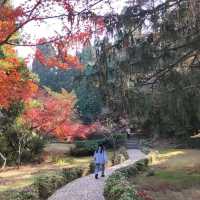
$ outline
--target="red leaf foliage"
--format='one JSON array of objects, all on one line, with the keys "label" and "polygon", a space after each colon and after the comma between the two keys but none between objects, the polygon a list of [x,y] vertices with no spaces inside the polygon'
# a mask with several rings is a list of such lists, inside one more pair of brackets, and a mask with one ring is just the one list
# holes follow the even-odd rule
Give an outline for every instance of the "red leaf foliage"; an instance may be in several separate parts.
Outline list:
[{"label": "red leaf foliage", "polygon": [[51,94],[41,89],[37,94],[34,99],[41,103],[39,104],[41,105],[31,108],[28,103],[26,110],[23,115],[23,117],[25,124],[41,133],[46,135],[49,134],[54,136],[60,139],[66,139],[71,140],[75,138],[80,137],[84,138],[96,130],[96,124],[90,125],[85,125],[76,120],[73,120],[74,114],[74,109],[73,111],[75,100],[76,100],[74,96],[66,92],[62,92],[61,94],[51,92]]},{"label": "red leaf foliage", "polygon": [[37,90],[37,85],[33,82],[29,76],[29,73],[22,73],[21,70],[25,70],[25,68],[16,56],[15,52],[11,47],[6,45],[2,49],[2,57],[0,60],[0,107],[3,108],[9,108],[9,106],[13,103],[17,101],[26,100],[32,96]]}]

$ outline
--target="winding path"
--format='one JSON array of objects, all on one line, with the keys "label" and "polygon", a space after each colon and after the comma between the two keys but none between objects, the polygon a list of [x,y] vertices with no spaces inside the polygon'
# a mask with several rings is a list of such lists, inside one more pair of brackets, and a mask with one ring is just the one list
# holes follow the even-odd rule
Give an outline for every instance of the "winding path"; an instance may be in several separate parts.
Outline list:
[{"label": "winding path", "polygon": [[140,150],[136,149],[130,149],[129,151],[128,149],[129,156],[129,160],[119,165],[114,166],[107,169],[106,172],[106,176],[105,178],[99,178],[98,180],[94,179],[94,175],[92,174],[75,180],[56,191],[48,200],[104,200],[103,193],[106,178],[107,177],[112,174],[115,170],[120,168],[131,164],[141,159],[145,158],[145,154],[143,154]]}]

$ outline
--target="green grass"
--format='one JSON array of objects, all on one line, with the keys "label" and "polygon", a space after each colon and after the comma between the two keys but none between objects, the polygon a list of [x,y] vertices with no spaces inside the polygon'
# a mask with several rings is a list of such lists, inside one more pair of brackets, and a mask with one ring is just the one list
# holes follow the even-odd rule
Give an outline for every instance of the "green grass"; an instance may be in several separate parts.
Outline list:
[{"label": "green grass", "polygon": [[184,188],[185,187],[191,187],[195,185],[200,185],[200,173],[196,173],[188,174],[187,172],[183,171],[168,171],[162,170],[155,173],[155,178],[159,178],[161,180],[168,182],[169,184],[173,184],[180,187]]},{"label": "green grass", "polygon": [[134,184],[138,190],[143,190],[154,200],[167,200],[171,199],[176,200],[200,200],[200,161],[199,157],[200,153],[200,150],[182,149],[162,149],[157,152],[153,157],[153,162],[150,167],[155,173],[151,176],[147,176],[148,173],[144,173],[136,177],[130,178],[130,184]]}]

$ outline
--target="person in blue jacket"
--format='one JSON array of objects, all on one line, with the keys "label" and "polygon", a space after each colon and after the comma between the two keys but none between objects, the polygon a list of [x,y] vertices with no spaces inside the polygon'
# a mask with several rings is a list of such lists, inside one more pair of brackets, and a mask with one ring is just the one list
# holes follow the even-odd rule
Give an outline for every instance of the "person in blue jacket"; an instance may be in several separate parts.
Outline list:
[{"label": "person in blue jacket", "polygon": [[100,144],[94,154],[95,168],[95,178],[98,179],[98,174],[101,170],[101,176],[104,177],[105,175],[105,165],[108,160],[107,155],[107,154],[103,145],[101,144]]}]

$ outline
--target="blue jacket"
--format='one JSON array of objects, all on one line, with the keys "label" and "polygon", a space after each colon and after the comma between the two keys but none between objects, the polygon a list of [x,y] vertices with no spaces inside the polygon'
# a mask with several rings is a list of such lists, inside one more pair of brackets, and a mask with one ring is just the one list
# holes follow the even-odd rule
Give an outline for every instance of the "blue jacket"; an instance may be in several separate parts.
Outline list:
[{"label": "blue jacket", "polygon": [[95,151],[94,156],[94,160],[96,164],[104,164],[108,161],[107,154],[105,150],[103,150],[101,154],[100,150],[97,151]]}]

